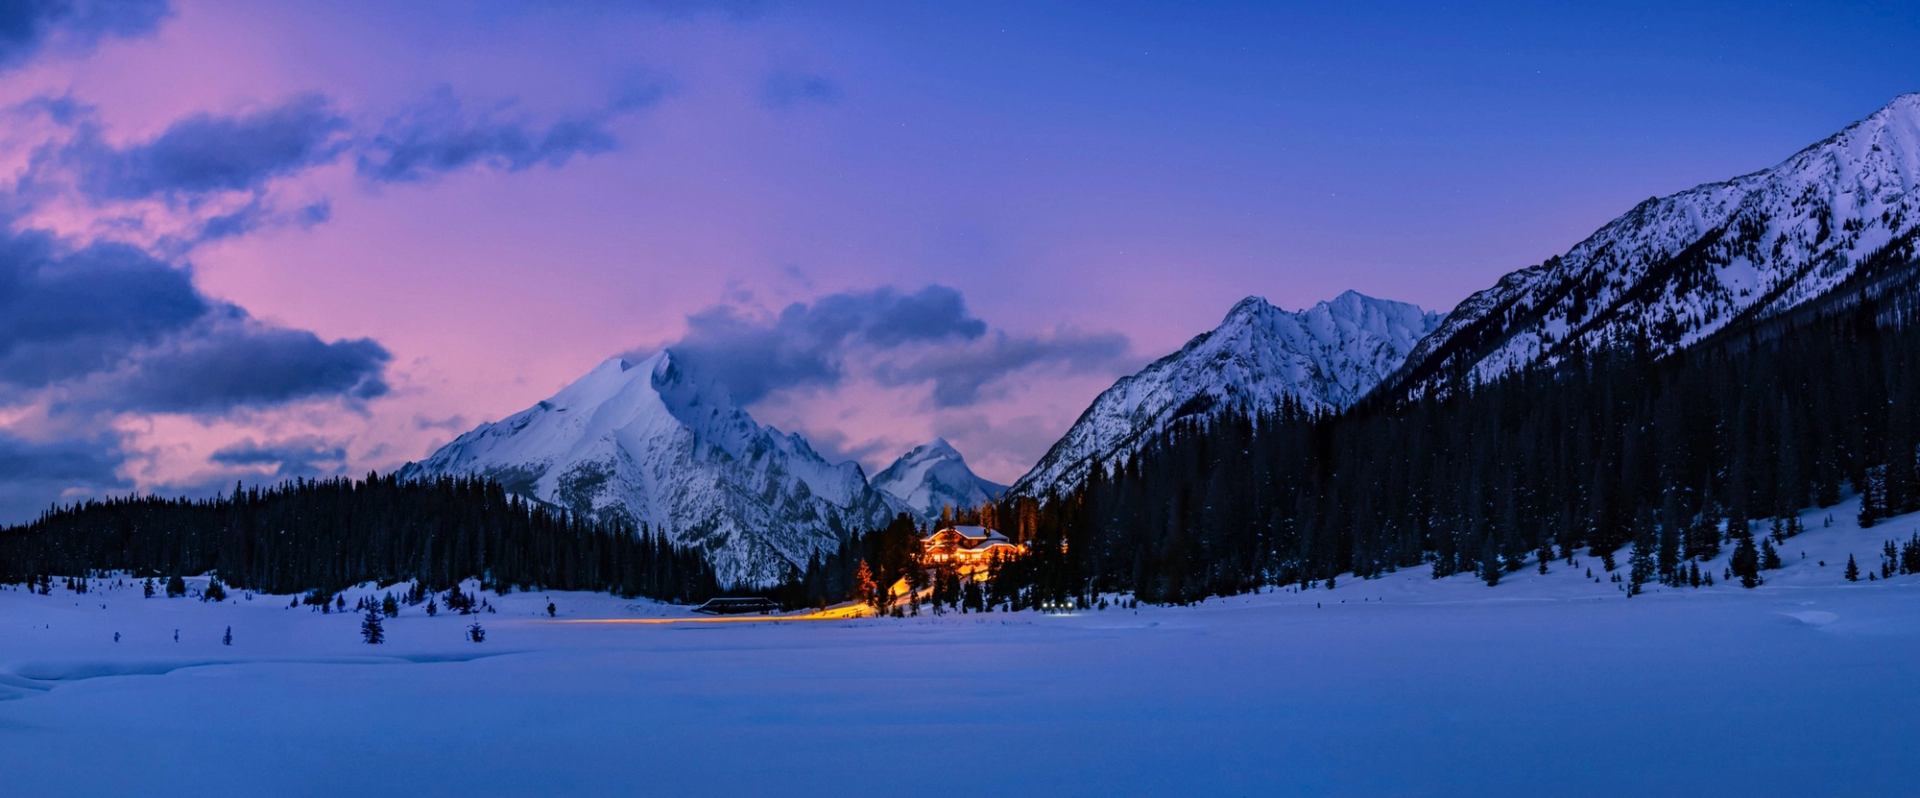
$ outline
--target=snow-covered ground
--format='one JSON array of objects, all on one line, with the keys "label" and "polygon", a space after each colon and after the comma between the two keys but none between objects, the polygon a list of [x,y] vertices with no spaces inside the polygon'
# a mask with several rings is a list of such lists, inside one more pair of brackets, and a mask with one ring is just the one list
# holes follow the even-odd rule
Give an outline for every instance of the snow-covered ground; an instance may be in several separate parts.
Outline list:
[{"label": "snow-covered ground", "polygon": [[[0,590],[0,795],[83,794],[369,795],[1160,794],[1215,795],[1328,794],[1905,794],[1920,754],[1920,576],[1847,584],[1841,574],[1848,551],[1871,571],[1883,540],[1920,531],[1915,516],[1859,531],[1850,505],[1807,515],[1808,533],[1781,547],[1787,564],[1758,589],[1658,590],[1633,599],[1560,563],[1545,577],[1528,568],[1490,590],[1468,577],[1434,581],[1422,570],[1320,590],[1238,597],[1193,607],[765,624],[565,624],[545,620],[550,598],[562,619],[685,617],[684,609],[580,593],[489,595],[497,614],[427,617],[418,606],[387,622],[387,645],[362,645],[356,616],[287,609],[288,597],[236,597],[222,604],[141,596],[138,583],[44,596]],[[486,643],[467,643],[463,630],[476,618],[489,630]]]}]

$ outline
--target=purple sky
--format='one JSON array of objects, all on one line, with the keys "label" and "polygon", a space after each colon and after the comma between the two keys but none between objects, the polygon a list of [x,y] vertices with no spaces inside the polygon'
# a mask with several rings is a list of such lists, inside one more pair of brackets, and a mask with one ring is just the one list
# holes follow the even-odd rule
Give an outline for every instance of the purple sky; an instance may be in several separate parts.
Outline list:
[{"label": "purple sky", "polygon": [[915,443],[944,434],[990,479],[1015,479],[1108,383],[1211,326],[1243,295],[1300,308],[1349,288],[1442,310],[1506,272],[1560,252],[1640,199],[1768,166],[1920,84],[1920,16],[1905,4],[1632,3],[1604,13],[1512,5],[1375,4],[1331,12],[1318,4],[932,3],[307,3],[73,0],[0,13],[0,161],[10,185],[1,212],[0,381],[0,517],[17,519],[55,499],[128,488],[180,490],[264,477],[394,468],[474,425],[531,405],[607,356],[683,342],[732,365],[755,415],[875,469]]}]

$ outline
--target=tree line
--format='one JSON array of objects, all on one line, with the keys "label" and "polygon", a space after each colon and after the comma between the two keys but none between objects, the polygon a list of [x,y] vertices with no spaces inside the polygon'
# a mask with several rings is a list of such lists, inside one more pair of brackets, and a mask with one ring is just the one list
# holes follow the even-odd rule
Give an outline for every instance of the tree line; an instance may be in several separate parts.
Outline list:
[{"label": "tree line", "polygon": [[393,475],[370,474],[363,479],[300,479],[268,487],[238,487],[230,494],[212,500],[134,496],[85,501],[50,510],[33,522],[0,530],[0,581],[22,582],[48,574],[84,574],[112,570],[159,576],[214,573],[228,585],[268,593],[331,592],[359,583],[417,580],[428,589],[443,589],[471,576],[494,588],[591,590],[674,601],[699,601],[720,592],[713,568],[697,550],[676,546],[662,534],[618,522],[589,519],[512,495],[497,483],[476,476],[404,481]]}]

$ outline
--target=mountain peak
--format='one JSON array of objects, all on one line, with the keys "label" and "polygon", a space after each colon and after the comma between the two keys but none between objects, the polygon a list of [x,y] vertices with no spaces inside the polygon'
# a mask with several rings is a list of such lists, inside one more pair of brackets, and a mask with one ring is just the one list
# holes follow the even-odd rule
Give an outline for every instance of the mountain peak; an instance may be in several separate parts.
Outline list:
[{"label": "mountain peak", "polygon": [[972,471],[960,453],[941,436],[932,441],[913,448],[875,476],[871,483],[874,489],[894,498],[923,520],[938,518],[945,507],[976,507],[1003,494],[1006,487],[981,478]]},{"label": "mountain peak", "polygon": [[1222,319],[1222,324],[1237,318],[1267,313],[1278,309],[1265,298],[1254,295],[1249,295],[1232,306]]},{"label": "mountain peak", "polygon": [[761,584],[781,578],[814,554],[835,548],[845,530],[881,525],[897,511],[892,502],[871,488],[857,464],[827,462],[801,437],[758,423],[719,385],[662,350],[638,362],[616,357],[607,359],[550,398],[498,422],[479,426],[403,472],[410,477],[470,474],[489,476],[513,492],[590,517],[648,527],[707,554],[726,583]]},{"label": "mountain peak", "polygon": [[1385,389],[1413,396],[1445,392],[1455,385],[1489,382],[1523,369],[1553,366],[1574,355],[1630,343],[1657,357],[1683,349],[1734,324],[1775,318],[1855,282],[1858,268],[1916,235],[1920,218],[1920,93],[1909,93],[1767,169],[1642,202],[1555,258],[1508,275],[1462,302],[1410,356]]},{"label": "mountain peak", "polygon": [[1027,496],[1076,486],[1093,462],[1114,462],[1136,451],[1177,421],[1188,418],[1210,418],[1225,412],[1257,413],[1274,411],[1288,403],[1314,411],[1334,411],[1352,404],[1397,367],[1418,341],[1439,322],[1438,316],[1409,304],[1383,300],[1350,291],[1301,311],[1280,310],[1262,297],[1250,296],[1238,302],[1215,329],[1191,339],[1180,351],[1160,359],[1101,394],[1067,433],[1013,489]]}]

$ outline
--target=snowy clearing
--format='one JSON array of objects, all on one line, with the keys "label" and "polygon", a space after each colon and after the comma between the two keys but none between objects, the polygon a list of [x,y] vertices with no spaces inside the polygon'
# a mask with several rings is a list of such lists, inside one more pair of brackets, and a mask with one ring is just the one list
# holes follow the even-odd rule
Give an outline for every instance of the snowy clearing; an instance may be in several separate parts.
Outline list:
[{"label": "snowy clearing", "polygon": [[[0,591],[0,769],[9,795],[214,792],[269,795],[818,794],[905,790],[924,795],[1307,794],[1900,794],[1920,759],[1920,576],[1847,584],[1840,574],[1849,551],[1870,571],[1885,538],[1907,539],[1920,525],[1913,515],[1859,531],[1847,506],[1807,514],[1808,532],[1781,547],[1787,564],[1758,589],[1661,590],[1633,599],[1558,562],[1545,577],[1528,568],[1491,590],[1467,577],[1433,581],[1422,570],[1320,590],[1237,597],[1195,607],[760,624],[615,625],[554,623],[544,616],[550,598],[564,619],[685,616],[684,609],[593,594],[535,593],[489,596],[497,614],[428,616],[414,606],[386,623],[387,645],[361,644],[357,616],[287,608],[289,597],[144,599],[137,580],[87,593]],[[485,643],[468,643],[463,631],[476,618],[489,631]]]}]

